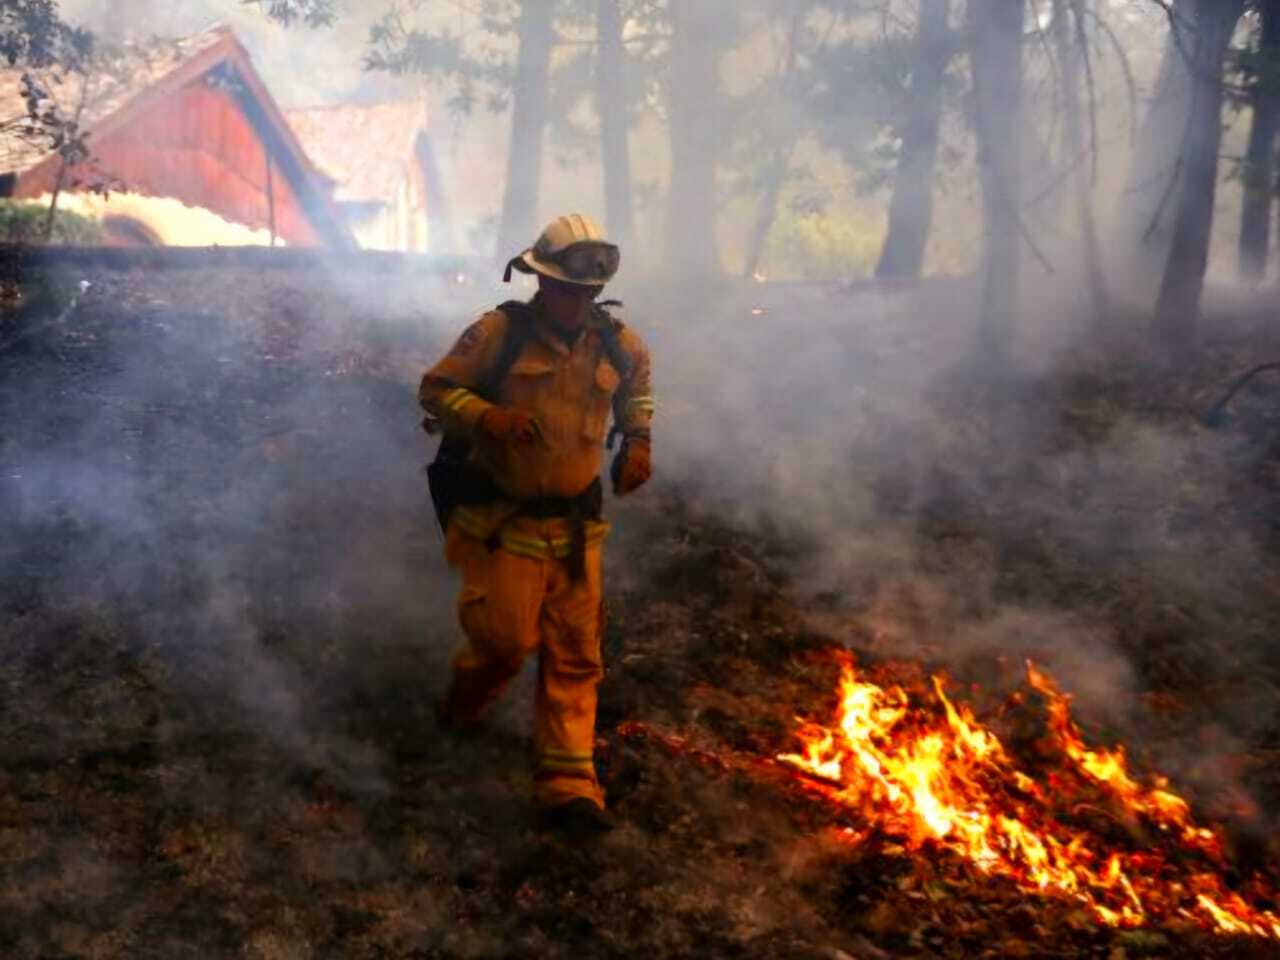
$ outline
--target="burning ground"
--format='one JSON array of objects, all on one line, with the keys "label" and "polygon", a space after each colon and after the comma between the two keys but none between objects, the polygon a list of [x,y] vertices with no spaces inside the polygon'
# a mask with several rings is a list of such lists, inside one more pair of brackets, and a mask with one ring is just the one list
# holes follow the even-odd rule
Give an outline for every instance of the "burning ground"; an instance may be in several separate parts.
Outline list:
[{"label": "burning ground", "polygon": [[[774,291],[758,304],[727,295],[702,324],[664,325],[658,304],[635,311],[660,363],[666,480],[634,502],[614,505],[607,677],[600,710],[601,768],[621,827],[598,845],[581,848],[541,833],[527,805],[529,690],[523,684],[480,736],[440,739],[429,717],[454,637],[450,586],[423,488],[412,379],[462,322],[431,284],[396,275],[361,284],[287,271],[252,277],[233,269],[132,272],[92,269],[31,278],[0,330],[0,500],[6,513],[0,689],[0,948],[5,956],[741,956],[746,957],[1273,956],[1277,726],[1274,396],[1261,387],[1240,398],[1234,430],[1211,435],[1190,416],[1259,345],[1250,315],[1225,312],[1200,369],[1172,377],[1132,353],[1060,357],[1056,372],[995,379],[954,362],[965,325],[919,323],[966,293],[940,288],[892,298],[837,291]],[[1124,743],[1127,781],[1103,768]],[[94,286],[64,315],[82,277]]]}]

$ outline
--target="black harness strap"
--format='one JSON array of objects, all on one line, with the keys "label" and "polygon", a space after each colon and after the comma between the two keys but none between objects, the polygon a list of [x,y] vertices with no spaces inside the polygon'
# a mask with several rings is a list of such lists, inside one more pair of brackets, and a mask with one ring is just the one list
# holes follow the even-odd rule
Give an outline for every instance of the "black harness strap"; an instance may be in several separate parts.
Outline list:
[{"label": "black harness strap", "polygon": [[[446,530],[450,514],[456,506],[482,504],[499,498],[500,494],[489,475],[470,462],[471,442],[467,436],[445,433],[434,460],[426,469],[440,527]],[[519,504],[516,515],[539,517],[564,517],[569,521],[571,542],[568,561],[571,577],[579,581],[585,576],[586,522],[600,520],[602,513],[602,485],[598,477],[581,494],[567,498],[539,498]],[[501,387],[532,335],[537,313],[535,304],[512,300],[498,306],[507,318],[507,326],[497,358],[474,392],[489,403],[498,402]],[[619,339],[621,324],[605,308],[611,305],[620,305],[617,300],[592,305],[592,328],[597,331],[608,360],[625,382],[632,375],[632,364]],[[610,435],[610,447],[615,433],[619,432],[616,425]]]},{"label": "black harness strap", "polygon": [[[428,484],[438,521],[442,530],[447,530],[448,521],[454,509],[461,505],[476,505],[492,501],[498,497],[498,490],[489,475],[470,462],[472,446],[470,438],[464,435],[446,432],[443,436],[434,458],[427,466]],[[498,307],[508,319],[498,357],[474,393],[487,401],[494,402],[501,386],[532,334],[533,307],[521,301],[508,301]]]}]

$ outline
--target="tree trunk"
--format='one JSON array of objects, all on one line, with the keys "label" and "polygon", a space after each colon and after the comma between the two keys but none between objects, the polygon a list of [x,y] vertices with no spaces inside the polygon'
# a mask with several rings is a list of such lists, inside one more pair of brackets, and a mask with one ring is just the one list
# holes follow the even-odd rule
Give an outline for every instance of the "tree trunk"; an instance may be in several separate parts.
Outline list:
[{"label": "tree trunk", "polygon": [[939,133],[942,108],[942,84],[950,59],[949,0],[920,0],[914,62],[912,68],[909,112],[900,130],[901,146],[889,214],[888,228],[876,272],[877,279],[918,278],[922,270],[933,215],[933,182],[939,143]]},{"label": "tree trunk", "polygon": [[1194,346],[1196,318],[1199,310],[1207,265],[1218,173],[1218,159],[1222,136],[1223,76],[1224,59],[1236,25],[1243,12],[1244,0],[1198,0],[1195,38],[1192,57],[1192,95],[1191,110],[1181,149],[1183,185],[1179,191],[1172,241],[1155,312],[1155,334],[1159,343],[1175,352],[1185,352]]},{"label": "tree trunk", "polygon": [[518,32],[519,47],[513,101],[512,128],[498,242],[498,256],[504,258],[533,244],[538,227],[537,219],[544,133],[547,122],[550,58],[554,33],[554,3],[549,0],[526,0],[521,4]]},{"label": "tree trunk", "polygon": [[[743,274],[749,280],[757,275],[769,235],[776,220],[778,203],[786,180],[795,146],[795,137],[790,130],[785,135],[777,137],[766,167],[765,186],[749,236]],[[779,84],[784,97],[791,93],[804,20],[805,7],[797,2],[788,34],[787,54]]]},{"label": "tree trunk", "polygon": [[1179,150],[1187,125],[1191,98],[1190,72],[1187,61],[1195,42],[1196,0],[1173,0],[1171,24],[1151,102],[1140,128],[1116,230],[1127,252],[1137,256],[1133,266],[1144,278],[1157,275],[1167,255],[1172,234],[1171,225],[1180,177]]},{"label": "tree trunk", "polygon": [[668,95],[671,156],[671,169],[666,227],[666,256],[668,275],[676,283],[703,279],[719,274],[720,262],[716,236],[716,168],[718,149],[719,36],[723,33],[724,6],[702,0],[671,0],[669,9],[672,25],[670,87]]},{"label": "tree trunk", "polygon": [[[1097,146],[1093,123],[1091,127],[1087,157],[1086,152],[1080,89],[1088,50],[1084,22],[1087,0],[1054,0],[1054,34],[1058,59],[1062,67],[1064,126],[1064,160],[1072,166],[1070,185],[1079,233],[1081,258],[1084,267],[1095,323],[1101,322],[1108,312],[1104,276],[1102,268],[1092,191]],[[1095,108],[1093,88],[1090,84],[1091,111]]]},{"label": "tree trunk", "polygon": [[1022,155],[1018,134],[1021,106],[1022,68],[1021,52],[1025,14],[1025,0],[988,0],[980,4],[969,2],[967,26],[973,75],[979,171],[983,198],[984,230],[982,261],[983,309],[982,346],[996,353],[1003,350],[1013,332],[1018,292],[1020,241],[1019,232]]},{"label": "tree trunk", "polygon": [[628,143],[628,118],[625,73],[625,53],[622,41],[623,23],[619,0],[598,0],[597,15],[599,54],[597,81],[597,106],[600,117],[602,157],[607,227],[611,239],[623,249],[631,249],[634,237],[632,185]]},{"label": "tree trunk", "polygon": [[754,278],[758,273],[764,254],[768,238],[777,217],[777,207],[790,165],[793,149],[791,144],[777,146],[771,155],[766,176],[765,189],[760,201],[748,240],[747,254],[744,263],[743,276],[749,279]]},{"label": "tree trunk", "polygon": [[1275,188],[1275,142],[1280,119],[1280,0],[1263,0],[1260,9],[1262,23],[1259,53],[1260,71],[1250,91],[1252,121],[1243,174],[1244,200],[1239,248],[1239,276],[1243,282],[1256,285],[1265,278],[1270,246],[1271,213]]}]

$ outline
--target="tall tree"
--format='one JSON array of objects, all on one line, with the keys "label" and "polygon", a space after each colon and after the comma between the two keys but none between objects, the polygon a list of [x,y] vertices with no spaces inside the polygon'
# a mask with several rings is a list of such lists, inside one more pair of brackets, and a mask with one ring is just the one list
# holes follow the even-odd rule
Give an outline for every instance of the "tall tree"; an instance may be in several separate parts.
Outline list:
[{"label": "tall tree", "polygon": [[603,173],[607,228],[612,240],[625,249],[631,247],[634,236],[632,182],[628,137],[629,102],[625,72],[625,51],[623,43],[623,17],[620,0],[597,0],[598,59],[596,104],[600,120],[601,154]]},{"label": "tall tree", "polygon": [[518,53],[512,102],[512,124],[498,241],[498,253],[500,257],[530,244],[537,229],[538,200],[541,178],[544,132],[546,128],[551,53],[554,40],[554,2],[550,0],[525,0],[521,3],[517,27]]},{"label": "tall tree", "polygon": [[[769,148],[763,176],[763,188],[760,193],[756,213],[748,239],[743,273],[748,279],[757,275],[769,235],[777,216],[779,200],[798,138],[794,130],[774,131],[773,142]],[[787,37],[784,63],[776,85],[780,100],[787,101],[795,80],[802,31],[808,8],[802,1],[793,4]],[[795,113],[784,108],[786,114],[793,117]]]},{"label": "tall tree", "polygon": [[1244,201],[1239,246],[1239,277],[1246,283],[1255,284],[1264,280],[1270,247],[1271,215],[1276,184],[1275,150],[1277,133],[1280,126],[1280,0],[1257,0],[1260,23],[1256,45],[1250,52],[1248,67],[1251,80],[1247,96],[1252,118],[1248,144],[1243,170]]},{"label": "tall tree", "polygon": [[671,167],[666,226],[666,259],[668,275],[677,282],[711,277],[721,271],[716,231],[717,196],[716,169],[720,142],[719,117],[720,90],[719,63],[730,8],[700,0],[670,0],[669,11],[672,33],[667,97],[671,151]]},{"label": "tall tree", "polygon": [[984,222],[982,262],[983,316],[983,346],[999,352],[1013,331],[1018,292],[1020,249],[1020,210],[1023,162],[1019,133],[1022,98],[1022,48],[1026,0],[990,0],[967,4],[967,28],[974,89],[975,119]]},{"label": "tall tree", "polygon": [[1113,225],[1127,256],[1134,256],[1134,266],[1143,277],[1157,276],[1165,261],[1172,235],[1171,225],[1182,174],[1180,145],[1184,137],[1190,109],[1191,93],[1189,56],[1194,43],[1197,0],[1168,0],[1166,8],[1168,31],[1157,78],[1146,114],[1142,119],[1122,201],[1117,211],[1118,219]]},{"label": "tall tree", "polygon": [[1092,193],[1098,147],[1096,140],[1096,121],[1090,124],[1089,141],[1086,148],[1081,86],[1086,75],[1089,79],[1090,117],[1095,116],[1094,89],[1085,21],[1088,0],[1053,0],[1055,46],[1062,73],[1063,99],[1063,151],[1065,162],[1070,165],[1070,190],[1080,242],[1080,250],[1095,320],[1099,321],[1107,315],[1107,301]]},{"label": "tall tree", "polygon": [[932,221],[934,176],[939,144],[944,78],[953,52],[953,43],[949,23],[949,0],[919,0],[915,50],[911,73],[908,107],[898,131],[901,143],[889,212],[888,228],[876,270],[878,279],[917,278],[921,272]]},{"label": "tall tree", "polygon": [[1194,346],[1195,325],[1203,290],[1216,194],[1224,96],[1224,61],[1234,30],[1244,11],[1245,0],[1196,0],[1194,38],[1191,51],[1191,108],[1181,149],[1182,186],[1179,190],[1172,241],[1155,310],[1155,334],[1162,345],[1178,353]]}]

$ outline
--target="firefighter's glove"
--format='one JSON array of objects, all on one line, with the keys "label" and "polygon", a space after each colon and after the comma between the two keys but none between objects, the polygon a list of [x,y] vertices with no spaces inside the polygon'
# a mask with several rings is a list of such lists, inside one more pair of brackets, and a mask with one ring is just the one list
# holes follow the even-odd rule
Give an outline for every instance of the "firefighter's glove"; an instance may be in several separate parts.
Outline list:
[{"label": "firefighter's glove", "polygon": [[614,494],[618,496],[623,496],[636,490],[650,478],[651,470],[650,441],[643,438],[631,437],[625,439],[611,466],[611,477]]},{"label": "firefighter's glove", "polygon": [[482,436],[499,445],[513,444],[518,445],[528,444],[541,439],[542,434],[536,419],[523,411],[511,407],[493,406],[484,412],[476,426]]}]

